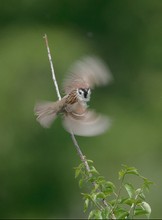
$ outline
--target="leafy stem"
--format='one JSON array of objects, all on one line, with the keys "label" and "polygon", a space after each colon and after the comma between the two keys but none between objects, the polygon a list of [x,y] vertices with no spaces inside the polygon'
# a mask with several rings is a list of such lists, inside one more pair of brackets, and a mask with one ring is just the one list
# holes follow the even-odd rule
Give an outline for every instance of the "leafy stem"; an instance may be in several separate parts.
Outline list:
[{"label": "leafy stem", "polygon": [[[83,154],[79,145],[72,131],[71,134],[71,138],[74,145],[76,149],[82,163],[77,167],[75,169],[75,178],[80,177],[79,184],[80,188],[85,183],[90,183],[92,190],[88,193],[82,193],[84,201],[84,213],[89,207],[89,203],[91,203],[91,210],[89,214],[89,219],[124,219],[133,218],[137,215],[144,215],[149,218],[151,212],[151,208],[149,204],[145,201],[145,197],[143,192],[145,188],[148,190],[150,185],[152,182],[147,179],[139,174],[136,168],[123,165],[124,168],[119,172],[120,185],[117,194],[115,191],[115,186],[111,181],[106,181],[104,177],[100,175],[94,166],[88,165],[94,161],[87,160]],[[47,51],[51,69],[52,77],[58,98],[61,101],[61,97],[55,74],[54,68],[48,43],[47,35],[45,34],[44,38],[45,40]],[[135,190],[134,186],[129,183],[124,184],[125,179],[126,175],[130,175],[131,174],[135,175],[143,180],[143,186]],[[125,198],[122,197],[122,190],[124,186],[128,194],[129,195]],[[115,198],[110,199],[110,196],[115,196]],[[127,205],[131,208],[125,208],[125,205]]]}]

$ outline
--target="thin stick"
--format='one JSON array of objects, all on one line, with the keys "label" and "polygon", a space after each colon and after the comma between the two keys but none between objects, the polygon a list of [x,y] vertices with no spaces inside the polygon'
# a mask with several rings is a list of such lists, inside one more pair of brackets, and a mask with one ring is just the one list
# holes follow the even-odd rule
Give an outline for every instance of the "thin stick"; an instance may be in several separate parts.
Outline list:
[{"label": "thin stick", "polygon": [[[57,95],[59,100],[61,100],[61,97],[58,85],[55,74],[54,67],[52,60],[52,59],[49,46],[48,43],[48,39],[46,34],[45,33],[44,37],[46,45],[48,56],[48,57],[50,64],[51,69],[52,77],[54,84],[54,85],[56,89]],[[84,162],[85,167],[88,172],[90,171],[90,168],[86,160],[84,155],[83,154],[75,137],[73,132],[69,133],[71,134],[71,137],[75,147],[80,158],[82,162]]]},{"label": "thin stick", "polygon": [[54,65],[53,64],[51,55],[50,50],[48,43],[48,39],[46,34],[45,33],[44,37],[46,45],[48,56],[48,57],[50,64],[51,69],[52,77],[56,91],[57,95],[59,100],[61,100],[61,96],[59,90],[56,78],[54,69]]},{"label": "thin stick", "polygon": [[[57,95],[59,100],[61,100],[61,97],[57,82],[54,70],[54,68],[51,55],[48,43],[48,39],[46,34],[45,33],[44,37],[47,49],[48,57],[50,64],[52,74],[52,78],[54,83],[54,85],[56,89]],[[90,172],[90,168],[85,156],[83,154],[75,137],[73,132],[70,132],[73,143],[81,160],[84,164],[87,171],[89,175],[90,178],[93,175]],[[109,206],[106,201],[107,200],[103,199],[103,203],[106,207],[110,207]],[[112,218],[112,219],[116,219],[115,215],[112,213],[111,212]],[[95,186],[97,184],[94,182],[91,183]]]},{"label": "thin stick", "polygon": [[75,147],[80,158],[82,162],[83,162],[88,173],[90,174],[89,171],[90,173],[90,168],[86,159],[81,150],[75,137],[73,132],[71,132],[71,137]]}]

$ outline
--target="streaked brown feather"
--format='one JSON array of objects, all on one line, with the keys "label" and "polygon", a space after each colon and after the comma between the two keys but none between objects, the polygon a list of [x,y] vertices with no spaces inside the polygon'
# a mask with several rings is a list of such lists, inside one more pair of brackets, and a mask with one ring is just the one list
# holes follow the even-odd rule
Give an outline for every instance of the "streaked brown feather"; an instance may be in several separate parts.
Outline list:
[{"label": "streaked brown feather", "polygon": [[76,90],[72,90],[68,95],[65,102],[67,104],[71,104],[71,105],[77,102],[78,100]]}]

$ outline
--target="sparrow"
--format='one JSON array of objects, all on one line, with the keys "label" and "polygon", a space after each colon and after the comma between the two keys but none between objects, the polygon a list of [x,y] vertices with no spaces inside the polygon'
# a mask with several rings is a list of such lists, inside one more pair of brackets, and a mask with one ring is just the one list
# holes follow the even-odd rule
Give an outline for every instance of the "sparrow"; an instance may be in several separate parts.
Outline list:
[{"label": "sparrow", "polygon": [[75,62],[68,71],[67,76],[63,82],[63,90],[65,94],[62,99],[54,102],[49,102],[45,101],[36,104],[34,108],[34,112],[37,117],[37,121],[45,128],[49,128],[58,115],[62,116],[63,127],[69,132],[73,132],[75,135],[84,136],[95,136],[100,134],[106,131],[110,126],[110,119],[106,116],[97,113],[93,110],[89,109],[87,104],[90,100],[91,93],[92,89],[96,86],[103,86],[112,80],[112,76],[109,69],[103,61],[96,57],[87,56]]}]

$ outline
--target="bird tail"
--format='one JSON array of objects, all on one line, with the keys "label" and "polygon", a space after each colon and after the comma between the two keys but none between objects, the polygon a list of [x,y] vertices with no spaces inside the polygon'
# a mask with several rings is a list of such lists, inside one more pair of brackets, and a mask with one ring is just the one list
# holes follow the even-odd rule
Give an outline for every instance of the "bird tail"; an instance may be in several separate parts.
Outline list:
[{"label": "bird tail", "polygon": [[37,117],[37,121],[44,127],[48,129],[56,118],[58,112],[59,113],[63,107],[64,103],[64,99],[54,102],[50,102],[46,101],[38,103],[35,105],[34,112]]}]

